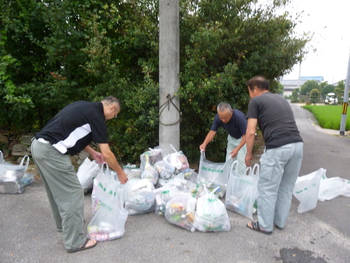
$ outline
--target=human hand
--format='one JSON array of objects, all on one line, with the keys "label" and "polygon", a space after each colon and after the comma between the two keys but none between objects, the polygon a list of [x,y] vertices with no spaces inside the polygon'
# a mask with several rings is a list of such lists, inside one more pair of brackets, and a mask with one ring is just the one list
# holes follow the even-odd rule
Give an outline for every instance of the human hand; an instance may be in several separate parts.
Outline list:
[{"label": "human hand", "polygon": [[237,156],[238,152],[238,151],[236,148],[234,149],[230,152],[231,158],[235,158]]},{"label": "human hand", "polygon": [[206,145],[204,144],[202,144],[199,146],[200,152],[202,152],[206,150]]},{"label": "human hand", "polygon": [[252,159],[252,154],[248,154],[248,152],[245,157],[245,163],[247,167],[250,167],[252,165],[250,163]]},{"label": "human hand", "polygon": [[104,163],[104,159],[102,154],[96,151],[92,154],[93,159],[96,160],[97,163],[102,164]]},{"label": "human hand", "polygon": [[118,176],[118,178],[121,184],[123,184],[127,183],[128,179],[127,175],[126,174],[123,170],[122,172],[117,174]]}]

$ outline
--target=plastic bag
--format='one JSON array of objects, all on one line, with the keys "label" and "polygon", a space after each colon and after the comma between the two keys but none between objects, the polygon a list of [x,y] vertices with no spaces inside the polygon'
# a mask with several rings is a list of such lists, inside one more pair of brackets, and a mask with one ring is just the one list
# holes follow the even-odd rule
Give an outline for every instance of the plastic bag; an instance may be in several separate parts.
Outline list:
[{"label": "plastic bag", "polygon": [[168,222],[175,225],[183,228],[189,231],[193,232],[195,231],[194,222],[194,218],[196,203],[196,199],[188,193],[184,193],[174,197],[168,201],[166,205],[165,216]]},{"label": "plastic bag", "polygon": [[18,181],[13,181],[1,182],[0,180],[0,194],[19,194],[23,192],[24,190],[24,188],[22,184]]},{"label": "plastic bag", "polygon": [[254,205],[256,201],[258,193],[257,186],[258,181],[259,177],[259,164],[255,164],[252,169],[250,166],[246,170],[245,174],[238,174],[239,169],[234,169],[235,167],[237,168],[237,161],[234,161],[232,165],[226,193],[225,202],[225,207],[229,210],[238,213],[251,219],[253,219]]},{"label": "plastic bag", "polygon": [[123,169],[129,179],[134,178],[140,178],[140,177],[142,170],[139,168],[135,166],[137,165],[133,164],[128,164],[124,166],[123,165]]},{"label": "plastic bag", "polygon": [[151,181],[153,185],[156,185],[157,181],[158,181],[159,175],[156,169],[152,166],[151,165],[149,161],[149,158],[146,154],[145,159],[145,166],[144,170],[142,170],[140,177],[142,179],[147,179]]},{"label": "plastic bag", "polygon": [[224,196],[226,190],[231,164],[234,159],[230,158],[224,163],[216,163],[206,160],[204,151],[202,151],[200,158],[199,169],[197,177],[197,183],[204,185],[211,191],[216,188],[219,187],[215,194],[221,198]]},{"label": "plastic bag", "polygon": [[[163,160],[164,154],[163,150],[159,148],[155,147],[157,148],[151,149],[153,148],[149,148],[149,151],[147,151],[141,154],[140,157],[140,169],[143,170],[145,169],[146,161],[148,160],[149,163],[152,167],[156,162]],[[147,160],[146,159],[147,156]]]},{"label": "plastic bag", "polygon": [[129,212],[130,215],[134,215],[147,213],[151,212],[155,210],[155,194],[153,193],[154,187],[152,183],[147,179],[131,179],[125,184],[127,197],[125,203],[125,207]]},{"label": "plastic bag", "polygon": [[189,168],[189,164],[187,158],[183,153],[182,151],[176,151],[176,149],[170,144],[171,147],[174,151],[174,153],[169,154],[162,159],[171,166],[176,168],[178,173],[186,170]]},{"label": "plastic bag", "polygon": [[125,231],[125,224],[128,215],[128,211],[123,207],[124,201],[124,188],[113,185],[109,187],[109,191],[111,191],[114,193],[107,197],[101,205],[91,220],[88,226],[88,238],[94,239],[98,241],[103,241],[112,240],[120,238],[124,235]]},{"label": "plastic bag", "polygon": [[320,186],[318,198],[319,201],[331,200],[341,195],[345,196],[350,197],[350,181],[342,178],[338,177],[327,178],[325,173],[321,178],[320,182]]},{"label": "plastic bag", "polygon": [[154,164],[154,167],[158,173],[160,178],[167,179],[171,178],[175,173],[175,167],[172,166],[168,163],[163,160],[159,161]]},{"label": "plastic bag", "polygon": [[93,188],[91,196],[92,204],[92,211],[93,215],[98,210],[101,205],[109,196],[114,194],[115,188],[116,187],[121,187],[121,186],[120,182],[115,180],[112,176],[107,163],[103,163],[105,164],[101,165],[100,170],[98,175],[93,181]]},{"label": "plastic bag", "polygon": [[229,231],[231,227],[230,222],[227,211],[224,204],[214,193],[217,189],[217,188],[210,192],[208,190],[205,186],[204,191],[202,196],[198,198],[194,220],[194,225],[197,230],[204,232],[212,232]]},{"label": "plastic bag", "polygon": [[96,178],[100,171],[100,165],[94,160],[92,161],[87,157],[79,167],[77,173],[78,178],[80,183],[84,189],[91,189],[93,186],[93,179]]},{"label": "plastic bag", "polygon": [[176,196],[186,192],[189,193],[191,188],[193,187],[189,181],[185,180],[183,174],[178,174],[173,178],[167,181],[165,185],[161,187],[156,189],[153,191],[156,195],[159,194],[163,201],[166,203],[171,199]]},{"label": "plastic bag", "polygon": [[21,183],[23,187],[28,185],[32,183],[32,181],[33,183],[35,179],[34,178],[34,174],[30,173],[25,173],[21,180],[20,179],[20,183]]},{"label": "plastic bag", "polygon": [[0,150],[0,159],[2,160],[0,164],[0,182],[17,182],[21,180],[25,173],[28,168],[30,159],[28,155],[25,155],[22,159],[19,165],[12,164],[4,161],[2,152]]},{"label": "plastic bag", "polygon": [[322,168],[311,173],[297,178],[293,192],[294,197],[296,197],[300,202],[297,210],[299,214],[309,211],[313,209],[317,206],[318,194],[319,196],[320,182],[322,176],[326,176],[326,170]]}]

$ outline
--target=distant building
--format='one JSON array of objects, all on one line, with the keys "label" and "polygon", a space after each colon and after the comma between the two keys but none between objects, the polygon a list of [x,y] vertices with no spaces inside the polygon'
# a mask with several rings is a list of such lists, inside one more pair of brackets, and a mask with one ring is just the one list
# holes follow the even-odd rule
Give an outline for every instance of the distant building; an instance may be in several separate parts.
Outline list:
[{"label": "distant building", "polygon": [[310,80],[314,80],[318,82],[319,83],[320,83],[325,79],[321,76],[303,76],[299,78],[301,79],[285,80],[283,79],[279,82],[284,86],[283,97],[292,95],[293,90],[297,88],[300,88],[306,81]]}]

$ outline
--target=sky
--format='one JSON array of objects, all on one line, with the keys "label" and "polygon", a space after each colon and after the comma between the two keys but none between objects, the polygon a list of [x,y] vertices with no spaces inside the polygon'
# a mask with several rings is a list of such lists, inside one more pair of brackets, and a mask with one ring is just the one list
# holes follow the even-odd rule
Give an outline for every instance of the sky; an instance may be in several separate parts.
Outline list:
[{"label": "sky", "polygon": [[[299,64],[295,65],[291,73],[283,77],[283,79],[298,79],[300,70],[300,76],[323,76],[324,80],[331,84],[346,79],[350,50],[350,21],[349,16],[350,4],[350,0],[292,0],[293,2],[287,8],[292,15],[304,11],[300,18],[301,23],[298,23],[295,29],[297,33],[309,32],[313,32],[314,36],[311,42],[307,45],[310,49],[304,60],[299,68]],[[316,49],[315,53],[312,49]]]}]

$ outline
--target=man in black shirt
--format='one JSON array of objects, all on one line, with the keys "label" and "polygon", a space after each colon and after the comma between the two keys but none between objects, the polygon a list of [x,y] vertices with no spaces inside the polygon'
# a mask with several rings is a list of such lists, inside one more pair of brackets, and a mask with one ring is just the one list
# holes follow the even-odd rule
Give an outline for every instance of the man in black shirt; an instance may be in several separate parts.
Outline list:
[{"label": "man in black shirt", "polygon": [[247,116],[248,120],[246,138],[247,153],[245,159],[246,165],[249,166],[252,159],[252,152],[257,124],[263,133],[265,144],[265,151],[260,159],[260,174],[258,184],[258,207],[257,212],[258,222],[250,222],[247,226],[251,229],[258,231],[265,234],[271,234],[273,229],[273,225],[280,229],[284,228],[289,214],[294,186],[300,170],[303,156],[303,141],[297,128],[292,110],[288,102],[278,94],[269,93],[269,83],[264,77],[256,76],[247,82],[249,94],[251,99],[248,108]]},{"label": "man in black shirt", "polygon": [[[106,121],[115,118],[120,111],[120,104],[117,98],[110,96],[99,102],[76,101],[68,105],[64,108],[52,119],[47,124],[40,132],[37,132],[31,146],[31,150],[32,156],[40,174],[46,190],[57,229],[63,233],[64,245],[68,252],[75,252],[94,247],[98,241],[87,239],[84,231],[84,193],[73,166],[68,155],[74,155],[84,150],[90,154],[98,163],[106,162],[110,168],[116,172],[121,183],[125,184],[128,180],[125,173],[118,163],[116,158],[109,146],[108,141]],[[96,151],[88,145],[92,142],[97,143],[100,149],[101,153]]]}]

